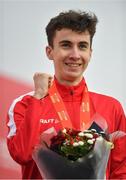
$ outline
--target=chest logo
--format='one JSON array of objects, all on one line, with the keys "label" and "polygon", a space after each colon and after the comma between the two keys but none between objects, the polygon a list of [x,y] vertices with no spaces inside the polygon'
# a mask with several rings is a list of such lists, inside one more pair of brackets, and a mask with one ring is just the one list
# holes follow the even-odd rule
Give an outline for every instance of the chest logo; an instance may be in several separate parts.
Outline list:
[{"label": "chest logo", "polygon": [[56,119],[51,118],[49,119],[40,119],[40,123],[45,124],[49,124],[56,123],[60,122]]}]

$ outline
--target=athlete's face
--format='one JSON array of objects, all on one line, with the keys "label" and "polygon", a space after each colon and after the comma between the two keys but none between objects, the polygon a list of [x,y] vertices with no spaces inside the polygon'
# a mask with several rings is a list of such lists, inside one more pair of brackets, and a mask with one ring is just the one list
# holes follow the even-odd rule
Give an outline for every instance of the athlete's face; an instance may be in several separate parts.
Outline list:
[{"label": "athlete's face", "polygon": [[65,29],[65,27],[63,30],[57,31],[53,40],[53,47],[49,46],[46,48],[46,52],[49,59],[53,60],[54,63],[55,75],[59,82],[64,83],[70,81],[68,82],[73,82],[74,85],[79,83],[81,81],[83,74],[83,73],[87,67],[91,57],[91,53],[92,51],[90,47],[90,35],[88,31],[81,33],[76,32],[69,29]]}]

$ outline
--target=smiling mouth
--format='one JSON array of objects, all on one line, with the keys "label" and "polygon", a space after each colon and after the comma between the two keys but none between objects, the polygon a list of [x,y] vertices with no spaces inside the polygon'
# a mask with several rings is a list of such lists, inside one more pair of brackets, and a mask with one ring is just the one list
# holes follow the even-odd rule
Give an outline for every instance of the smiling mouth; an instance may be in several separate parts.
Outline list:
[{"label": "smiling mouth", "polygon": [[65,63],[67,66],[72,67],[78,67],[82,65],[79,63]]}]

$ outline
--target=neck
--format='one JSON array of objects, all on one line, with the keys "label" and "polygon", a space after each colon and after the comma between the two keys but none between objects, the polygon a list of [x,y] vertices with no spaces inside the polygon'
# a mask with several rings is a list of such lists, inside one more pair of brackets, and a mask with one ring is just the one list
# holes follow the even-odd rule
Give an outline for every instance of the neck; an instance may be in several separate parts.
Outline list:
[{"label": "neck", "polygon": [[81,78],[77,80],[73,80],[61,79],[59,77],[55,76],[59,83],[67,86],[74,86],[78,85],[81,81],[83,77],[81,77]]}]

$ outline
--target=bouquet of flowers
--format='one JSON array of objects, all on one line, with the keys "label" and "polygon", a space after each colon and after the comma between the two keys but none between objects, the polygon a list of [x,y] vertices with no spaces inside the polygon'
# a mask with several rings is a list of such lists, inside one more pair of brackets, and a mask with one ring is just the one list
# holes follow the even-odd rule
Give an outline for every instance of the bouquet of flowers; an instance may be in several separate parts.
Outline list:
[{"label": "bouquet of flowers", "polygon": [[35,150],[33,154],[33,158],[37,165],[43,178],[48,179],[104,179],[108,160],[111,148],[115,147],[114,146],[113,143],[109,141],[109,136],[105,134],[106,133],[102,131],[98,133],[95,129],[91,129],[83,131],[83,132],[67,128],[60,130],[57,134],[54,128],[51,128],[43,133],[41,139],[41,144]]},{"label": "bouquet of flowers", "polygon": [[112,148],[113,146],[114,145],[110,142],[109,142],[108,138],[104,132],[102,130],[99,134],[95,129],[85,130],[83,132],[67,128],[64,129],[59,131],[57,135],[56,135],[51,138],[51,143],[50,148],[45,141],[46,146],[52,150],[61,155],[69,160],[75,161],[89,153],[92,149],[93,150],[96,140],[102,140],[103,137]]}]

